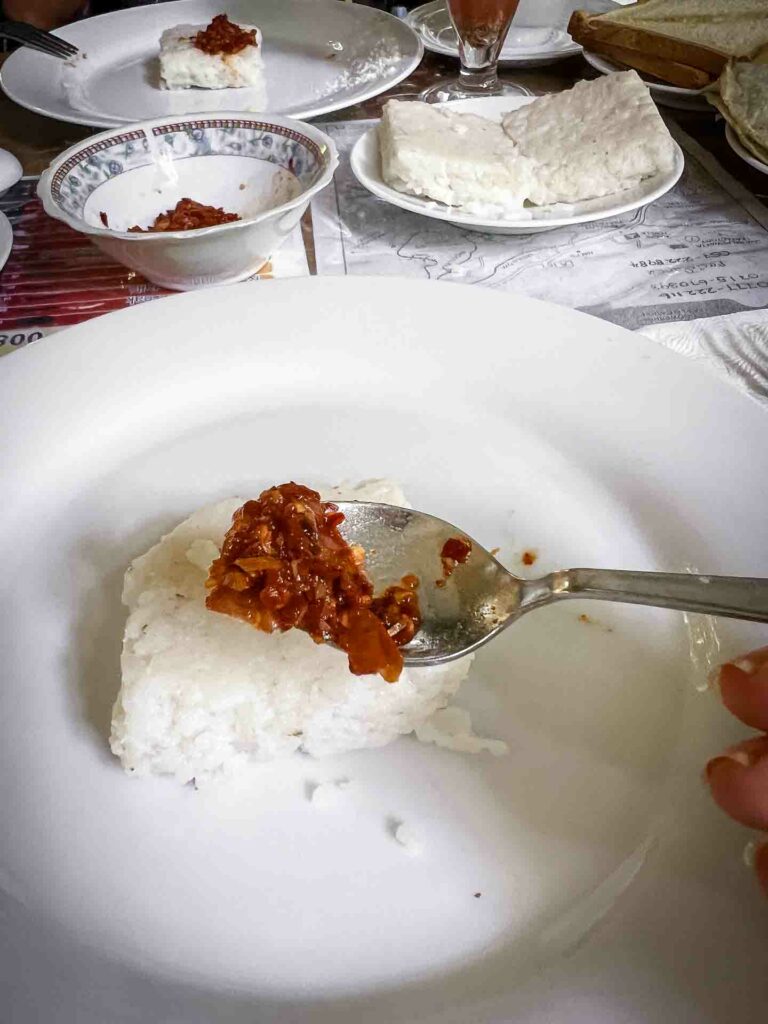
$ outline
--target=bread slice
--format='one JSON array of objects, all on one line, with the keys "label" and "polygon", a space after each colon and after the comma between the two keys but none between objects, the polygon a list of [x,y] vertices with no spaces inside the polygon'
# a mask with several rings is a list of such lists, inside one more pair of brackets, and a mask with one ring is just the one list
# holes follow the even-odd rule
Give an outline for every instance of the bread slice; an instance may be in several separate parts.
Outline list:
[{"label": "bread slice", "polygon": [[768,41],[768,0],[640,0],[636,3],[622,7],[604,16],[617,25],[652,31],[678,39],[712,48],[735,58],[748,56]]},{"label": "bread slice", "polygon": [[616,46],[662,60],[682,64],[719,76],[729,59],[747,57],[768,44],[768,0],[641,0],[641,2],[596,16],[587,11],[575,11],[569,23],[569,32],[574,39],[588,49],[603,54],[605,45]]},{"label": "bread slice", "polygon": [[676,61],[667,60],[634,50],[608,44],[600,44],[600,54],[614,61],[670,84],[688,89],[702,89],[713,82],[714,77],[711,73]]},{"label": "bread slice", "polygon": [[595,17],[584,11],[575,11],[569,20],[568,31],[572,38],[586,49],[599,53],[606,53],[605,46],[618,47],[661,60],[684,64],[717,75],[721,72],[728,59],[728,55],[720,50],[678,39],[657,32],[602,21],[603,15]]}]

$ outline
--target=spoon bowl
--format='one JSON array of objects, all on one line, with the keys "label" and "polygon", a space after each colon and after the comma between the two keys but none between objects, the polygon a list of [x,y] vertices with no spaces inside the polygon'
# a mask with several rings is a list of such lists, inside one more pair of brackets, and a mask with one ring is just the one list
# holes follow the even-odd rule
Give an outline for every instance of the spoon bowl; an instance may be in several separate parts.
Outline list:
[{"label": "spoon bowl", "polygon": [[[347,541],[362,546],[366,553],[366,569],[377,592],[411,574],[418,576],[422,626],[411,642],[401,648],[406,666],[419,667],[440,664],[467,655],[489,641],[526,612],[563,599],[589,599],[638,604],[768,622],[768,579],[581,568],[560,570],[537,579],[522,579],[512,574],[477,541],[452,524],[417,510],[370,502],[336,502],[345,519],[339,528]],[[457,564],[446,580],[440,555],[447,540],[457,537],[467,539],[472,546],[466,562]]]},{"label": "spoon bowl", "polygon": [[[487,641],[521,613],[523,581],[513,576],[475,540],[456,527],[436,517],[410,509],[370,502],[337,502],[346,519],[340,529],[346,540],[362,546],[366,553],[366,570],[378,592],[410,573],[418,576],[422,625],[413,640],[402,649],[407,665],[437,664],[463,656]],[[440,555],[446,540],[464,536],[472,545],[467,562],[458,565],[445,581]]]}]

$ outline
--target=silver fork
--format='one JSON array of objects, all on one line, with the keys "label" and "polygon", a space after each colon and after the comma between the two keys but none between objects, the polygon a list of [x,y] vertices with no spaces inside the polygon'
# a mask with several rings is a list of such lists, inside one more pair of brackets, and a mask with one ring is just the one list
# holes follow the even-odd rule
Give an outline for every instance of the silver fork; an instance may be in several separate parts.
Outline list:
[{"label": "silver fork", "polygon": [[13,21],[2,21],[0,25],[0,38],[5,38],[62,59],[66,59],[75,55],[79,52],[77,47],[60,37],[36,28],[26,23]]}]

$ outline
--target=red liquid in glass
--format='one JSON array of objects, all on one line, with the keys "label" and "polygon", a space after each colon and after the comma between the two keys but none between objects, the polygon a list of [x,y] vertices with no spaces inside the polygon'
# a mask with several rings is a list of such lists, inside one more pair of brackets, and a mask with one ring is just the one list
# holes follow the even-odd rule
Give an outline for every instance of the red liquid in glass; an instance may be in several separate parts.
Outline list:
[{"label": "red liquid in glass", "polygon": [[518,7],[519,0],[448,0],[448,8],[455,27],[465,44],[475,47],[491,46],[498,40],[500,35],[505,34]]}]

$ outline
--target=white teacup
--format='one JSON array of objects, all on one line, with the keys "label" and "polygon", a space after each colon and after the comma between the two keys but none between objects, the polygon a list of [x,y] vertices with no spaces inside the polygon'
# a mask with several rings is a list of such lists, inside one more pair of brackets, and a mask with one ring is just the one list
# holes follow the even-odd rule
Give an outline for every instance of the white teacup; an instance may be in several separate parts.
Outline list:
[{"label": "white teacup", "polygon": [[521,0],[513,21],[513,29],[522,29],[546,27],[561,29],[565,29],[572,13],[577,9],[583,9],[598,12],[611,10],[617,5],[611,0]]}]

